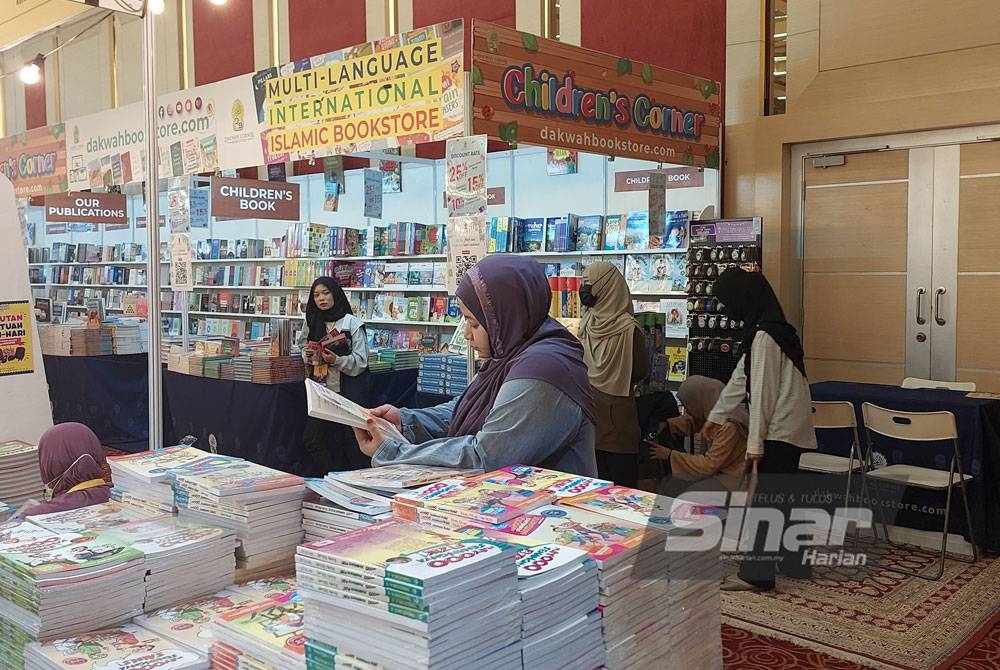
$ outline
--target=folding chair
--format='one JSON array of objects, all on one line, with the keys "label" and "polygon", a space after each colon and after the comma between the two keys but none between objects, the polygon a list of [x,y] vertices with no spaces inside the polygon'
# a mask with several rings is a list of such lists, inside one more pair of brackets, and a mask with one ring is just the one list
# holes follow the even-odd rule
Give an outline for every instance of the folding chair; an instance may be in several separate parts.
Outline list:
[{"label": "folding chair", "polygon": [[864,491],[864,478],[868,469],[867,464],[861,453],[861,446],[858,434],[855,409],[853,404],[847,401],[812,401],[812,419],[814,428],[818,430],[829,429],[852,429],[852,439],[848,457],[819,453],[806,453],[801,456],[798,470],[830,475],[846,475],[845,509],[849,508],[852,491],[851,484],[853,473],[859,472],[862,479],[861,490]]},{"label": "folding chair", "polygon": [[901,388],[912,389],[936,389],[951,390],[967,392],[975,392],[977,387],[975,382],[951,382],[934,380],[911,377],[907,377],[902,381]]},{"label": "folding chair", "polygon": [[[946,554],[952,495],[953,488],[957,485],[961,490],[970,540],[973,548],[973,559],[955,558],[963,562],[973,563],[978,560],[978,549],[975,540],[966,482],[973,477],[963,473],[957,430],[953,413],[946,411],[924,412],[908,412],[889,410],[865,401],[862,406],[869,455],[873,447],[871,435],[875,433],[893,439],[914,442],[952,441],[954,451],[948,471],[902,464],[893,465],[869,471],[867,477],[874,480],[937,491],[946,491],[946,502],[937,574],[932,577],[913,571],[887,566],[886,570],[930,580],[940,579],[943,574]],[[880,506],[876,503],[888,543],[895,545],[892,541]]]}]

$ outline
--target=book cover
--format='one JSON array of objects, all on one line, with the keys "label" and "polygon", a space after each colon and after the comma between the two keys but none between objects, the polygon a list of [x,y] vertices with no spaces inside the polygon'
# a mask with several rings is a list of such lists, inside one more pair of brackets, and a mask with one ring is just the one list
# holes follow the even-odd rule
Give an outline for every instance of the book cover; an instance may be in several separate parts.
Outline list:
[{"label": "book cover", "polygon": [[668,381],[676,381],[681,382],[685,380],[687,376],[686,370],[687,354],[686,347],[667,347],[666,351],[668,359]]},{"label": "book cover", "polygon": [[422,486],[445,479],[462,477],[479,473],[474,470],[420,465],[398,464],[330,474],[331,478],[349,485],[393,491]]},{"label": "book cover", "polygon": [[668,300],[661,300],[660,305],[660,311],[666,315],[665,323],[664,336],[670,338],[686,338],[688,334],[687,321],[687,305],[685,300],[681,299],[672,299]]},{"label": "book cover", "polygon": [[624,235],[623,224],[624,218],[622,214],[610,214],[605,217],[604,226],[604,231],[603,250],[611,251],[624,249]]},{"label": "book cover", "polygon": [[626,256],[626,269],[625,276],[631,292],[648,292],[650,289],[650,281],[652,274],[652,269],[650,265],[650,257],[646,255],[639,255],[631,254]]},{"label": "book cover", "polygon": [[698,518],[698,514],[710,514],[719,515],[724,513],[724,508],[692,504],[681,500],[622,486],[611,486],[567,500],[564,504],[618,519],[639,525],[646,525],[664,530],[692,525]]},{"label": "book cover", "polygon": [[610,481],[596,478],[586,477],[540,467],[517,464],[470,478],[470,480],[514,488],[522,488],[537,491],[549,491],[558,498],[577,495],[612,485]]},{"label": "book cover", "polygon": [[301,477],[280,471],[247,461],[229,461],[224,464],[201,472],[186,474],[182,468],[173,473],[177,484],[184,486],[193,486],[217,496],[225,496],[251,492],[256,492],[304,485],[304,481]]},{"label": "book cover", "polygon": [[[61,578],[72,578],[74,573],[84,574],[98,570],[122,566],[133,561],[142,561],[143,555],[140,551],[87,534],[58,534],[51,533],[34,541],[16,544],[8,550],[0,551],[0,562],[6,563],[15,571],[37,580],[55,575]],[[0,546],[6,544],[0,530]]]},{"label": "book cover", "polygon": [[195,462],[209,455],[208,453],[193,447],[175,446],[156,451],[149,451],[117,456],[109,456],[108,461],[112,466],[112,470],[126,473],[131,477],[150,482],[164,481],[172,469]]},{"label": "book cover", "polygon": [[602,236],[604,217],[601,215],[587,215],[579,217],[577,230],[576,243],[576,250],[582,252],[599,250],[603,248],[603,241]]},{"label": "book cover", "polygon": [[40,657],[53,667],[63,667],[84,670],[182,670],[207,667],[206,656],[135,624],[127,624],[122,626],[55,640],[44,644],[31,643],[26,657]]},{"label": "book cover", "polygon": [[33,516],[26,518],[31,522],[55,533],[83,533],[88,531],[99,532],[126,525],[135,521],[146,520],[159,516],[130,505],[111,501],[67,511]]},{"label": "book cover", "polygon": [[540,252],[545,250],[545,243],[546,239],[545,228],[545,219],[541,218],[527,218],[523,220],[523,243],[520,251],[525,252]]},{"label": "book cover", "polygon": [[272,576],[249,581],[229,587],[228,590],[247,595],[258,601],[265,599],[281,601],[296,594],[297,582],[294,574]]},{"label": "book cover", "polygon": [[688,225],[690,221],[690,211],[686,210],[675,210],[666,212],[666,234],[663,247],[673,249],[683,249],[687,248],[688,242]]},{"label": "book cover", "polygon": [[211,630],[211,623],[217,617],[259,603],[259,599],[238,592],[226,590],[207,597],[165,608],[149,614],[138,617],[133,621],[145,628],[204,653],[208,653],[214,640]]},{"label": "book cover", "polygon": [[625,224],[625,238],[624,249],[629,250],[643,250],[649,248],[649,224],[647,211],[633,211],[627,213]]},{"label": "book cover", "polygon": [[306,639],[303,633],[304,625],[304,613],[301,601],[295,594],[281,599],[275,599],[227,612],[217,617],[215,625],[232,631],[242,637],[249,638],[279,653],[283,652],[304,657]]},{"label": "book cover", "polygon": [[650,274],[648,286],[649,291],[655,293],[664,293],[672,291],[673,282],[674,264],[672,255],[668,254],[649,255],[650,270]]}]

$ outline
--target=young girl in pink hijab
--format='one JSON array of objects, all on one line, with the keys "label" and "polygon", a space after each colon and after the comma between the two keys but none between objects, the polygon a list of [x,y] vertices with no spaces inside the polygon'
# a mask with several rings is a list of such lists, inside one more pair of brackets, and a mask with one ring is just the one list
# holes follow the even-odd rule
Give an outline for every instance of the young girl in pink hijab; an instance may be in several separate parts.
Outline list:
[{"label": "young girl in pink hijab", "polygon": [[48,495],[47,501],[28,506],[19,512],[18,517],[23,517],[71,510],[108,501],[110,496],[110,486],[103,478],[107,460],[103,448],[94,432],[83,424],[70,422],[56,425],[45,432],[39,442],[38,454],[40,473]]}]

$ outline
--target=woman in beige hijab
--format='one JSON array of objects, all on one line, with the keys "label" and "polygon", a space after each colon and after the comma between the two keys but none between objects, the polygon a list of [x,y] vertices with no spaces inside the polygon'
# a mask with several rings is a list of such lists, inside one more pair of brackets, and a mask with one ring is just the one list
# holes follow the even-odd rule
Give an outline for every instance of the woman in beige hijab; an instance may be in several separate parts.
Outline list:
[{"label": "woman in beige hijab", "polygon": [[634,317],[630,292],[624,277],[616,266],[607,262],[597,262],[586,268],[579,293],[583,311],[579,332],[596,406],[597,431],[595,444],[599,476],[624,486],[636,487],[638,475],[638,455],[641,433],[635,399],[635,384],[648,375],[649,365],[643,333]]}]

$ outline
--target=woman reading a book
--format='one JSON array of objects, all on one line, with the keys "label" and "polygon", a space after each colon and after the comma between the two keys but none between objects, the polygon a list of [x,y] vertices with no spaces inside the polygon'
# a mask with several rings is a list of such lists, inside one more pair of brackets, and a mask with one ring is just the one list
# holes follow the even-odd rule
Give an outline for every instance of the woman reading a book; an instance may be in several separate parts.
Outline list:
[{"label": "woman reading a book", "polygon": [[[703,453],[693,454],[681,449],[675,449],[656,443],[651,443],[651,457],[660,462],[664,473],[668,478],[662,483],[659,493],[675,498],[697,481],[717,490],[736,490],[743,473],[749,417],[744,405],[738,405],[716,432]],[[684,408],[684,414],[666,421],[660,428],[669,431],[670,438],[679,441],[694,436],[701,430],[724,388],[724,384],[716,379],[696,375],[684,380],[678,391],[678,398]]]},{"label": "woman reading a book", "polygon": [[370,421],[367,430],[355,430],[362,450],[371,457],[373,466],[403,463],[472,468],[488,471],[516,464],[542,466],[586,476],[596,476],[593,404],[581,346],[564,327],[548,316],[551,292],[542,266],[531,258],[491,256],[480,261],[463,275],[456,292],[466,322],[465,338],[483,361],[481,370],[460,398],[432,408],[417,410],[399,409],[386,405],[371,412],[395,425],[410,443],[388,438]]},{"label": "woman reading a book", "polygon": [[585,270],[580,292],[583,315],[579,329],[590,383],[594,390],[597,425],[595,445],[599,476],[623,486],[635,487],[638,479],[638,453],[641,440],[641,432],[635,397],[635,384],[648,375],[649,369],[644,336],[634,316],[630,292],[624,276],[615,265],[603,261],[592,264]]},{"label": "woman reading a book", "polygon": [[[368,347],[364,323],[354,315],[345,292],[332,277],[318,277],[312,285],[305,313],[305,326],[297,335],[297,342],[311,378],[357,403],[367,404],[369,396]],[[312,475],[322,476],[331,471],[369,467],[368,458],[359,451],[352,432],[342,425],[307,416],[303,437],[304,445],[312,461]]]},{"label": "woman reading a book", "polygon": [[[810,391],[805,373],[803,348],[795,328],[788,323],[773,289],[763,274],[733,267],[724,271],[714,285],[715,296],[723,303],[723,311],[729,318],[744,322],[741,356],[729,381],[699,434],[708,439],[714,439],[728,420],[735,416],[745,400],[749,414],[746,460],[756,466],[758,474],[755,503],[776,508],[788,519],[792,498],[798,498],[806,488],[803,474],[796,474],[801,453],[817,446],[812,420]],[[765,591],[774,589],[776,569],[791,578],[809,575],[810,566],[803,564],[803,547],[793,551],[783,547],[778,551],[767,548],[768,524],[759,524],[753,552],[742,560],[738,576],[730,577],[721,588],[728,591]]]},{"label": "woman reading a book", "polygon": [[69,422],[53,426],[42,435],[38,445],[38,456],[41,479],[44,484],[45,501],[40,503],[30,503],[17,514],[18,518],[36,515],[67,511],[108,501],[110,497],[110,485],[103,479],[107,463],[103,447],[94,432],[83,424]]}]

